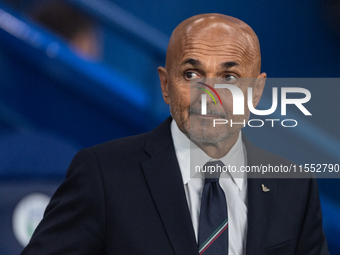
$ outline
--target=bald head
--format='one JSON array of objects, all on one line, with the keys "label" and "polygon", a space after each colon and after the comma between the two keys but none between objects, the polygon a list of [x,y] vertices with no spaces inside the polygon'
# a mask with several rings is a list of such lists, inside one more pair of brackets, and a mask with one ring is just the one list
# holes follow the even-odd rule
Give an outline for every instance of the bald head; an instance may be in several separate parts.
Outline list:
[{"label": "bald head", "polygon": [[221,14],[201,14],[189,18],[180,23],[173,32],[170,39],[167,51],[166,60],[166,68],[169,73],[174,65],[178,65],[181,60],[188,49],[194,47],[206,47],[209,52],[209,46],[212,51],[223,45],[227,48],[230,46],[230,52],[242,59],[251,73],[252,76],[260,74],[261,62],[260,48],[258,39],[252,28],[242,21],[236,18]]},{"label": "bald head", "polygon": [[[255,33],[247,24],[235,18],[220,14],[202,14],[190,18],[180,23],[171,35],[166,58],[166,67],[159,67],[158,70],[164,101],[170,105],[170,112],[178,127],[183,133],[208,155],[213,158],[219,158],[225,155],[237,140],[242,125],[213,125],[213,119],[222,117],[228,120],[228,123],[240,123],[248,121],[250,113],[247,100],[244,101],[245,115],[233,114],[233,102],[232,93],[227,89],[221,89],[217,94],[221,101],[210,99],[205,104],[208,117],[199,110],[203,108],[203,94],[211,92],[200,87],[202,78],[205,85],[214,87],[216,79],[221,82],[237,86],[247,99],[248,91],[252,91],[252,103],[255,108],[261,97],[265,83],[266,73],[260,73],[261,62],[259,42]],[[254,79],[242,79],[244,78],[256,78]]]}]

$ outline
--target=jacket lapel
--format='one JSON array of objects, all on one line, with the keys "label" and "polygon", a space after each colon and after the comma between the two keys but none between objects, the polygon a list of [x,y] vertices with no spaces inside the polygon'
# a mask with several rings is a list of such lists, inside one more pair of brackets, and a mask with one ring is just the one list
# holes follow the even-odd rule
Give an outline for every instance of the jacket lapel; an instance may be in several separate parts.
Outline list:
[{"label": "jacket lapel", "polygon": [[145,150],[152,158],[142,163],[144,174],[154,201],[162,221],[175,254],[182,255],[198,254],[198,250],[194,232],[186,198],[182,177],[179,167],[173,144],[170,129],[171,118],[168,118],[164,123],[154,130],[149,133],[146,141]]},{"label": "jacket lapel", "polygon": [[[262,254],[265,244],[266,237],[269,233],[267,232],[269,223],[271,222],[271,215],[272,205],[275,204],[275,196],[276,190],[275,183],[273,180],[265,178],[259,178],[261,174],[248,174],[248,226],[246,250],[246,254]],[[248,141],[244,134],[242,138],[246,146],[247,154],[247,166],[259,166],[265,162],[263,155],[262,150],[256,147]],[[262,185],[263,185],[270,190],[264,191]]]}]

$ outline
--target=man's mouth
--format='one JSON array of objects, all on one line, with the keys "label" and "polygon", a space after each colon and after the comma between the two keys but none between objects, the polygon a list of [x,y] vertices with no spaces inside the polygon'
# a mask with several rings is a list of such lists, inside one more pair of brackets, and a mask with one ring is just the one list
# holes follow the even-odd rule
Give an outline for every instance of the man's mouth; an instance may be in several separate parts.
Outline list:
[{"label": "man's mouth", "polygon": [[215,110],[207,110],[207,114],[206,115],[202,115],[200,110],[195,108],[190,108],[189,112],[189,116],[195,115],[203,118],[207,118],[222,119],[228,119],[228,115],[226,113],[222,113]]},{"label": "man's mouth", "polygon": [[217,119],[221,119],[222,117],[221,116],[209,114],[205,115],[197,114],[193,114],[199,116],[201,118],[208,118]]}]

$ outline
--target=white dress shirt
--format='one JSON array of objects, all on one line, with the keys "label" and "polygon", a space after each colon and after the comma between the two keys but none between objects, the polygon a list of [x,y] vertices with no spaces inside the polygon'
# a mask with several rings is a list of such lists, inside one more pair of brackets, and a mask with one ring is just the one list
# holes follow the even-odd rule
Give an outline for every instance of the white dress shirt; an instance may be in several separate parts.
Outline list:
[{"label": "white dress shirt", "polygon": [[[204,179],[198,175],[193,176],[193,172],[190,173],[190,155],[195,155],[195,165],[202,166],[212,160],[218,160],[210,157],[187,138],[179,129],[174,119],[171,124],[171,131],[177,158],[182,175],[185,192],[196,238],[198,240],[199,217],[200,211],[201,199],[204,183]],[[241,255],[245,254],[245,250],[247,230],[247,177],[243,174],[236,174],[223,172],[220,177],[219,182],[226,195],[228,210],[228,218],[229,224],[228,228],[229,248],[229,255]],[[223,157],[219,159],[227,166],[229,165],[237,167],[239,170],[241,166],[246,165],[246,151],[242,142],[241,131],[237,141],[227,154]]]}]

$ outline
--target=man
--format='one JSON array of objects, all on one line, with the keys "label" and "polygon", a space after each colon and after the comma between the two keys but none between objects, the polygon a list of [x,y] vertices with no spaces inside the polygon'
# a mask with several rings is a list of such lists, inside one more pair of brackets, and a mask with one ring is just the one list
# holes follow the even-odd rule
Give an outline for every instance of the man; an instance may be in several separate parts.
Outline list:
[{"label": "man", "polygon": [[[285,164],[292,163],[282,158],[254,147],[240,132],[240,125],[211,127],[213,118],[238,119],[232,112],[231,102],[227,100],[226,92],[221,92],[221,102],[215,104],[207,100],[207,116],[200,113],[202,103],[198,94],[190,95],[191,82],[197,78],[216,78],[230,82],[245,78],[258,78],[258,82],[240,83],[239,87],[246,96],[248,86],[253,88],[252,99],[254,106],[259,102],[264,85],[265,73],[260,73],[261,60],[258,39],[252,29],[240,20],[220,14],[205,14],[192,17],[182,22],[173,32],[169,44],[166,59],[166,66],[158,68],[164,100],[170,107],[172,117],[149,133],[113,141],[82,150],[76,155],[69,168],[65,181],[56,192],[46,210],[44,218],[22,254],[175,254],[179,255],[202,254],[319,254],[328,254],[326,241],[322,228],[322,219],[316,179],[266,179],[229,177],[195,178],[189,174],[188,157],[190,153],[190,137],[193,150],[197,151],[202,164],[218,164],[222,166],[231,163],[236,165]],[[249,118],[248,108],[243,117]]]}]

